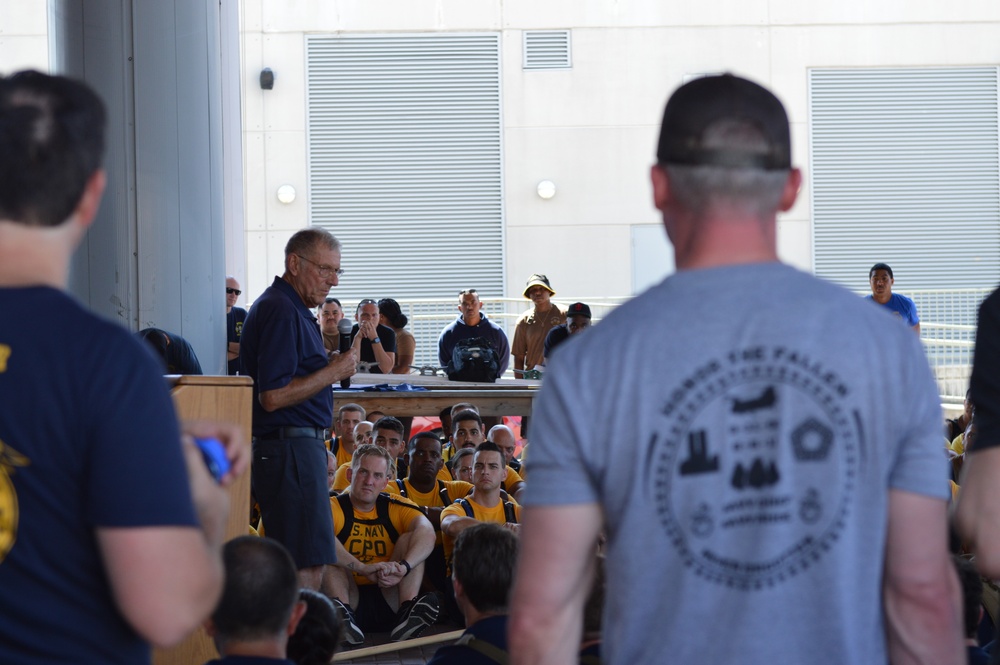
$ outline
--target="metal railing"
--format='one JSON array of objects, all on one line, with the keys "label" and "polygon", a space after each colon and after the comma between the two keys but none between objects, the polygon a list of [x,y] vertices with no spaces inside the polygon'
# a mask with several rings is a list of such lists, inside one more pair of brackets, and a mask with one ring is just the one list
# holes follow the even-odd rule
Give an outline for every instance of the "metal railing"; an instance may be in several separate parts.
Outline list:
[{"label": "metal railing", "polygon": [[[416,346],[414,365],[419,367],[428,366],[439,366],[437,341],[442,330],[459,316],[457,298],[398,300],[400,307],[410,320],[407,328],[414,335]],[[483,311],[488,318],[504,329],[508,339],[512,340],[516,320],[523,312],[531,308],[531,302],[523,298],[483,298]],[[595,323],[620,304],[629,300],[630,296],[612,298],[602,297],[559,298],[553,300],[564,312],[570,303],[578,302],[588,303]],[[345,302],[345,311],[349,311],[349,305]]]},{"label": "metal railing", "polygon": [[[916,302],[921,321],[921,337],[929,362],[935,373],[943,401],[961,404],[970,377],[978,306],[993,289],[916,290],[905,293]],[[410,320],[408,328],[416,340],[415,367],[439,367],[437,341],[442,329],[458,317],[457,300],[452,298],[399,300],[400,307]],[[489,318],[502,327],[511,340],[517,318],[532,305],[524,298],[483,298],[483,310]],[[571,302],[586,302],[591,308],[596,323],[617,306],[629,300],[631,296],[617,297],[597,297],[559,298],[554,300],[564,311]],[[345,302],[345,311],[353,312],[353,303]],[[868,293],[859,291],[859,297]]]}]

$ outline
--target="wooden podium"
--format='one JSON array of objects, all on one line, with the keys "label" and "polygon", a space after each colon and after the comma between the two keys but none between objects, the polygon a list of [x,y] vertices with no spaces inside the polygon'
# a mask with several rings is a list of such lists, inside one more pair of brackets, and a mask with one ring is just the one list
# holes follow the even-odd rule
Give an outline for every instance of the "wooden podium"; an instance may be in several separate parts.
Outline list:
[{"label": "wooden podium", "polygon": [[[239,424],[245,433],[246,445],[250,446],[252,411],[252,378],[244,376],[221,376],[173,375],[167,377],[178,416],[181,420],[211,420]],[[167,649],[153,649],[153,665],[199,665],[219,656],[214,645],[201,627],[177,647]],[[226,529],[226,540],[248,533],[250,502],[250,474],[248,470],[229,486],[230,514]]]}]

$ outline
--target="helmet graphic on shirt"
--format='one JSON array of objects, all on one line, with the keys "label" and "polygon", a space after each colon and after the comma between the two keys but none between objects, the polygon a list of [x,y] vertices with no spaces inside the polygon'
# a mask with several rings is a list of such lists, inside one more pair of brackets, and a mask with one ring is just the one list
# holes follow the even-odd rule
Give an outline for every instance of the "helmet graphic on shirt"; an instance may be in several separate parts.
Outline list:
[{"label": "helmet graphic on shirt", "polygon": [[19,514],[17,496],[10,476],[16,466],[26,466],[30,463],[28,459],[0,441],[0,561],[1,563],[12,548],[16,540]]}]

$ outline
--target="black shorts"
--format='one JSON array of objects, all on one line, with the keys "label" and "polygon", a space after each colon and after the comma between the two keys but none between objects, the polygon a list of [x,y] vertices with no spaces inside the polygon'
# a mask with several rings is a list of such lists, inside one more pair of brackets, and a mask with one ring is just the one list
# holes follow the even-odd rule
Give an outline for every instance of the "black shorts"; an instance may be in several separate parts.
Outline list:
[{"label": "black shorts", "polygon": [[322,440],[309,438],[255,441],[253,445],[252,480],[254,494],[260,506],[265,535],[282,543],[289,551],[299,569],[335,563],[336,559],[332,518],[326,472],[326,451]]},{"label": "black shorts", "polygon": [[358,606],[355,611],[355,617],[361,630],[367,632],[389,632],[397,625],[397,613],[391,609],[378,585],[358,585],[359,597]]}]

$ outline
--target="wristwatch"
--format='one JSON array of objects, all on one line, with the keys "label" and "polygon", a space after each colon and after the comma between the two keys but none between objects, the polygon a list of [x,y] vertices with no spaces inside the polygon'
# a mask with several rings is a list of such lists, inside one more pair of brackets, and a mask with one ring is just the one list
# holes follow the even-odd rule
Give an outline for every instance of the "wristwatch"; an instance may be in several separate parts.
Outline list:
[{"label": "wristwatch", "polygon": [[372,344],[380,344],[380,339],[377,335],[372,341]]}]

